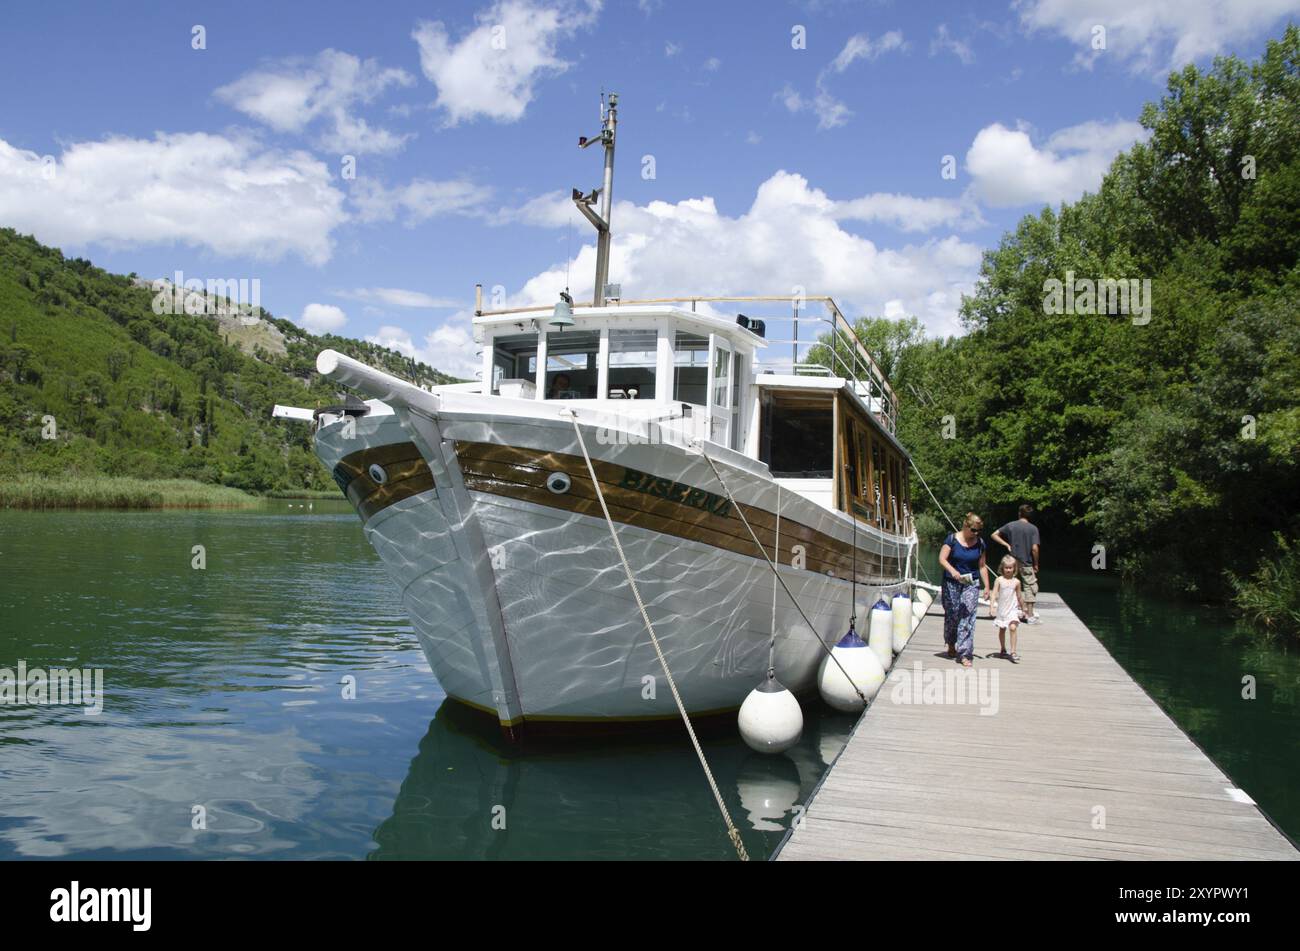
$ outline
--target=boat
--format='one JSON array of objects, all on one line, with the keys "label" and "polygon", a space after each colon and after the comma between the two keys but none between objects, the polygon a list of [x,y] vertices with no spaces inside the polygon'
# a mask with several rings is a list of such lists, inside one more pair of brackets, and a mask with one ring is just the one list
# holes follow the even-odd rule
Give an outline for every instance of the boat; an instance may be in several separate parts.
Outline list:
[{"label": "boat", "polygon": [[[770,669],[797,695],[815,690],[821,658],[875,602],[909,590],[916,537],[910,511],[909,455],[895,435],[899,400],[852,326],[830,297],[684,296],[626,301],[608,278],[617,97],[602,100],[600,135],[578,144],[604,146],[604,186],[572,199],[597,230],[597,262],[591,302],[575,302],[567,290],[555,304],[484,310],[480,284],[472,324],[483,364],[475,381],[422,388],[330,349],[318,354],[317,371],[350,391],[343,404],[319,409],[276,407],[276,416],[311,422],[316,452],[362,520],[364,534],[392,576],[434,675],[452,700],[494,716],[508,736],[596,728],[617,731],[678,720],[674,691],[691,717],[735,711]],[[781,340],[768,335],[768,323],[789,329]]]}]

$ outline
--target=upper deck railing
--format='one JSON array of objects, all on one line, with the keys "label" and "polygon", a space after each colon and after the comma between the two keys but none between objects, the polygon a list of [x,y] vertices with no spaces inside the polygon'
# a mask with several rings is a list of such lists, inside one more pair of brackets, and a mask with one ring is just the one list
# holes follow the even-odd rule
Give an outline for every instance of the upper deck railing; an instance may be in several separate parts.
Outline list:
[{"label": "upper deck railing", "polygon": [[[844,378],[890,434],[896,431],[898,400],[886,377],[834,300],[828,296],[684,296],[610,302],[607,306],[677,304],[689,305],[693,311],[698,304],[733,303],[785,303],[791,305],[791,313],[779,316],[757,315],[774,331],[781,327],[789,328],[789,337],[766,336],[767,350],[756,357],[755,372]],[[482,310],[481,287],[476,299],[476,316],[497,316],[545,310],[542,305],[494,310]],[[810,304],[823,306],[825,313],[807,314],[799,311]],[[575,303],[573,311],[590,309],[592,305]]]}]

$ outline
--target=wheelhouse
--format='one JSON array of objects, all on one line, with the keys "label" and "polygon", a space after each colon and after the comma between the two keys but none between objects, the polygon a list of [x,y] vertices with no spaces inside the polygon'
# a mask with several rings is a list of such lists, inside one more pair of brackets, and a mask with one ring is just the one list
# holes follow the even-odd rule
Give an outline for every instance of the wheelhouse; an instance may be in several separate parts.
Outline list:
[{"label": "wheelhouse", "polygon": [[552,324],[549,311],[529,311],[507,315],[481,315],[475,318],[475,336],[483,344],[483,392],[514,399],[544,401],[565,400],[600,406],[611,413],[642,420],[676,421],[675,430],[748,455],[753,394],[750,383],[756,352],[766,345],[762,336],[735,320],[674,307],[624,306],[576,309],[572,326]]},{"label": "wheelhouse", "polygon": [[[578,305],[557,321],[551,310],[478,311],[474,321],[475,340],[482,345],[482,393],[507,399],[544,404],[569,400],[606,411],[623,426],[652,423],[687,440],[702,440],[762,462],[780,484],[823,505],[897,535],[911,532],[909,457],[894,435],[898,402],[887,381],[833,301],[820,297],[826,316],[800,314],[797,301],[792,315],[757,319],[739,313],[721,314],[713,306],[723,298],[696,298],[667,301],[625,302],[602,307]],[[767,326],[790,333],[780,340],[767,337]]]}]

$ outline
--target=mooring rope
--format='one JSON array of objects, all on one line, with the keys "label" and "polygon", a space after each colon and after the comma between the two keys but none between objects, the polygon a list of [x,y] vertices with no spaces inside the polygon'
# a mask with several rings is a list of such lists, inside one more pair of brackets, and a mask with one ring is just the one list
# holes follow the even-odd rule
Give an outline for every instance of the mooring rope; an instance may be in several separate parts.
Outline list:
[{"label": "mooring rope", "polygon": [[748,861],[749,857],[739,833],[730,816],[678,691],[619,539],[579,425],[576,412],[569,410],[587,468],[594,487],[612,539],[653,646],[663,669],[674,699],[700,763],[727,828],[728,835],[741,861]]},{"label": "mooring rope", "polygon": [[[774,654],[775,650],[776,630],[777,585],[775,577],[772,586],[772,603],[768,666],[769,677],[775,678]],[[781,515],[781,487],[778,482],[776,506],[773,556],[779,558],[780,519]]]},{"label": "mooring rope", "polygon": [[917,474],[930,497],[943,516],[955,533],[959,531],[957,527],[940,504],[913,460],[909,456],[909,462],[914,470]]},{"label": "mooring rope", "polygon": [[865,705],[868,699],[819,635],[816,628],[781,576],[775,565],[758,539],[744,513],[728,487],[720,472],[705,449],[702,439],[698,444],[700,453],[709,465],[732,506],[740,517],[754,543],[808,627],[817,643],[836,665]]}]

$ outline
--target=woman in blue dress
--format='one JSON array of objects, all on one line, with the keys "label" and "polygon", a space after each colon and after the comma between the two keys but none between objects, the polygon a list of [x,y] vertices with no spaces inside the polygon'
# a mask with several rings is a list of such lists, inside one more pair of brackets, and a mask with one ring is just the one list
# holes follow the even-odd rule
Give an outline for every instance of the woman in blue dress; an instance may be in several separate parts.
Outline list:
[{"label": "woman in blue dress", "polygon": [[940,550],[939,561],[944,573],[942,600],[944,611],[944,635],[949,657],[957,658],[964,667],[972,667],[974,630],[981,588],[977,587],[977,582],[982,582],[983,597],[989,598],[990,580],[986,562],[986,544],[980,536],[983,526],[982,519],[973,513],[967,513],[961,530],[947,536]]}]

